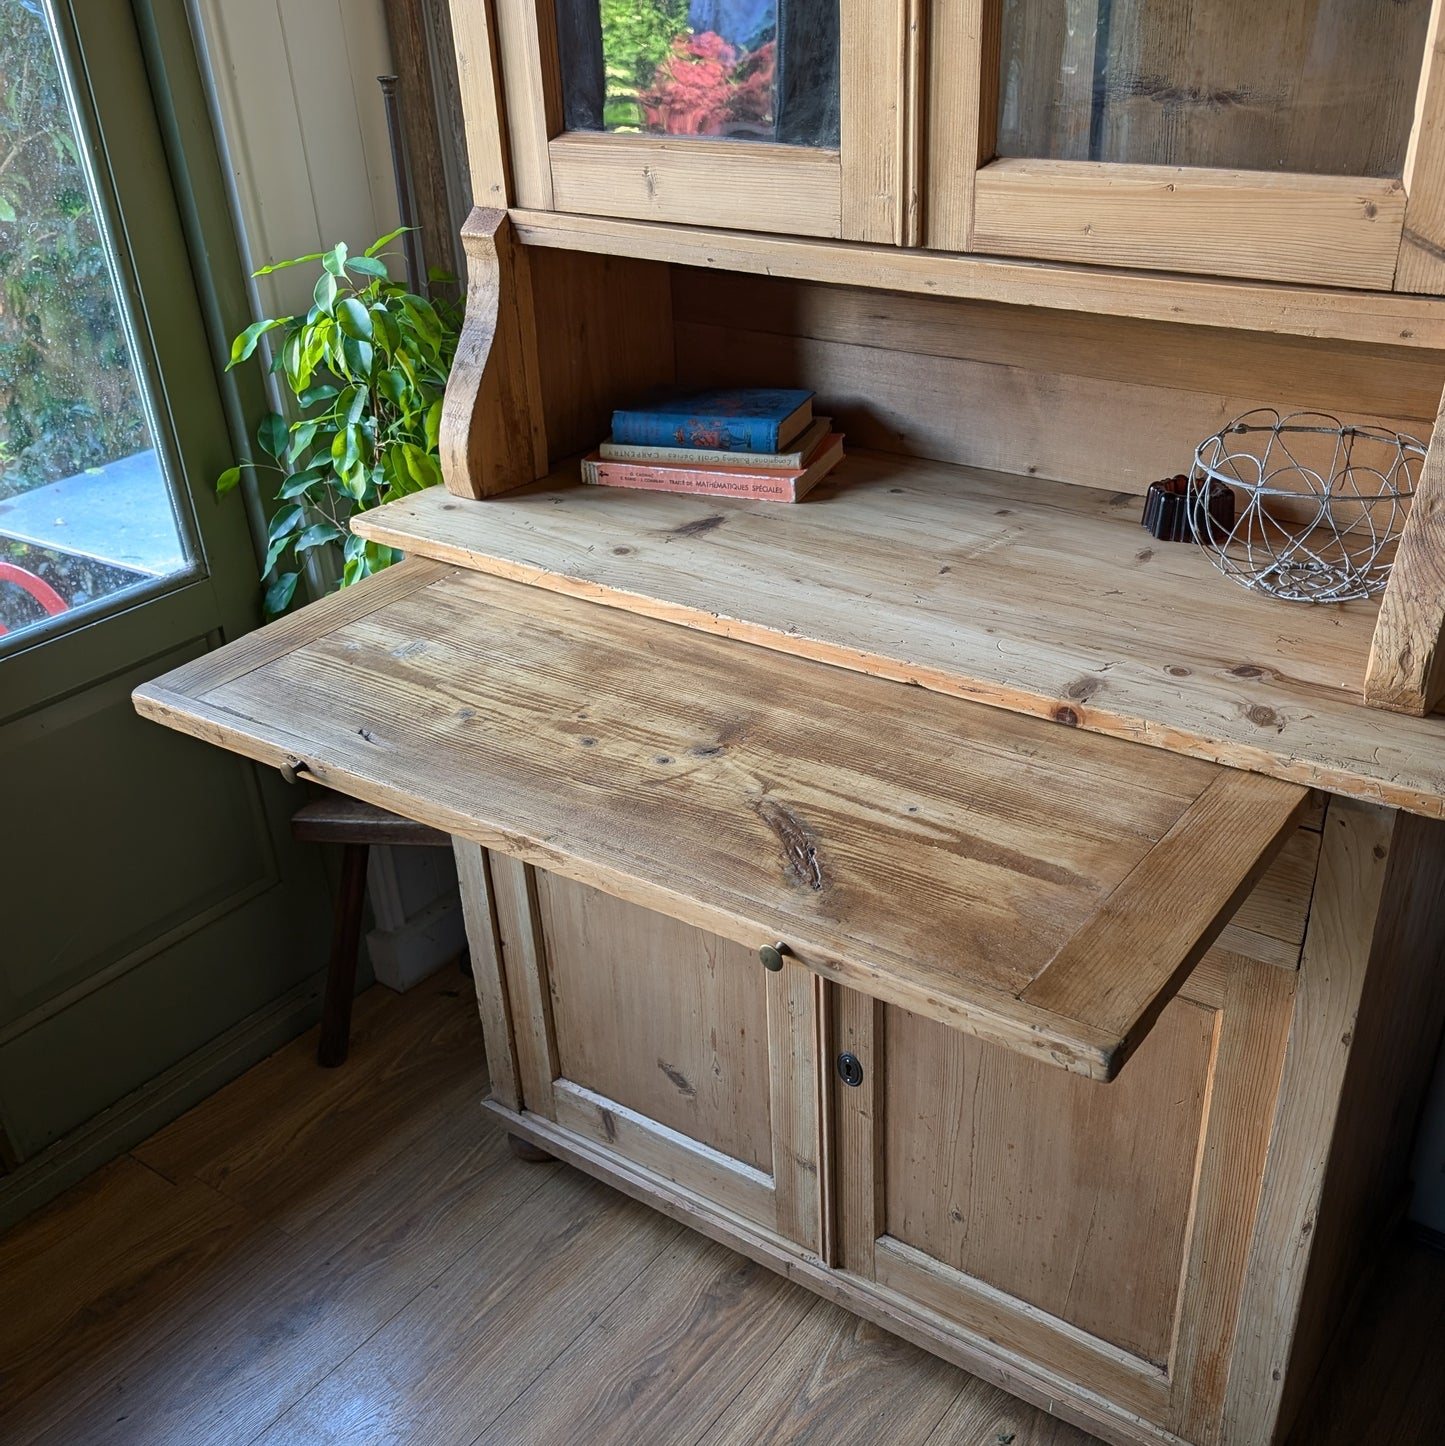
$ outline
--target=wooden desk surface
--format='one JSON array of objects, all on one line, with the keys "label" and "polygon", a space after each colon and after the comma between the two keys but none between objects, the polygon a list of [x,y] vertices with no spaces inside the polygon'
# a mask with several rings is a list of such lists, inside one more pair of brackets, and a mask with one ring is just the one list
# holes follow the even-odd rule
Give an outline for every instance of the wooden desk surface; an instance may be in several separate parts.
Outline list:
[{"label": "wooden desk surface", "polygon": [[907,1008],[1100,1079],[1112,1077],[1291,832],[1307,798],[1301,787],[987,708],[436,563],[411,561],[234,643],[136,691],[142,714],[699,926],[755,947],[779,939],[815,971]]}]

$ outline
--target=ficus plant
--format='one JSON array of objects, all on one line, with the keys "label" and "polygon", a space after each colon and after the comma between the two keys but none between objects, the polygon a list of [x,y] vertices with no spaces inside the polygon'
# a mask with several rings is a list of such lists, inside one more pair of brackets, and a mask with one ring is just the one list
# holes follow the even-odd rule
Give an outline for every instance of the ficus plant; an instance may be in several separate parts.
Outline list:
[{"label": "ficus plant", "polygon": [[253,274],[260,277],[290,266],[321,262],[321,272],[306,314],[255,321],[234,339],[228,370],[252,358],[264,336],[280,330],[271,365],[294,397],[298,419],[292,422],[274,411],[261,422],[255,440],[268,461],[245,461],[224,471],[216,484],[220,496],[235,488],[248,467],[277,473],[279,506],[270,521],[263,576],[267,617],[279,615],[292,601],[306,552],[326,544],[343,543],[343,588],[389,565],[398,555],[392,548],[353,536],[346,525],[353,514],[441,482],[437,448],[443,393],[457,344],[457,316],[391,280],[383,253],[400,229],[353,257],[343,242],[324,252],[266,266]]}]

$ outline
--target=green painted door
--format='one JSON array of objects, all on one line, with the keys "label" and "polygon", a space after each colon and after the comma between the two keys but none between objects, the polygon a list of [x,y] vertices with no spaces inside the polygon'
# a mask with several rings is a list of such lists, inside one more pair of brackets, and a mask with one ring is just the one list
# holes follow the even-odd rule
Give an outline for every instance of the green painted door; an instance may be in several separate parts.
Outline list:
[{"label": "green painted door", "polygon": [[0,1150],[0,1220],[127,1144],[295,1030],[315,1005],[308,985],[324,962],[328,924],[325,879],[313,853],[292,848],[286,821],[298,798],[277,776],[138,719],[128,702],[131,687],[254,626],[257,604],[256,561],[243,506],[216,502],[210,482],[234,457],[232,434],[262,402],[226,389],[212,360],[247,307],[183,0],[0,0],[0,627]]}]

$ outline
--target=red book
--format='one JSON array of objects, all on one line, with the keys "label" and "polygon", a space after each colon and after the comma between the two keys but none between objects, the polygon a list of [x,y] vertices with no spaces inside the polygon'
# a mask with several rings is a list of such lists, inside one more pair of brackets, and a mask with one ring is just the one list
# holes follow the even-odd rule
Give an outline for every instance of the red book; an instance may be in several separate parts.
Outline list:
[{"label": "red book", "polygon": [[761,500],[799,502],[843,457],[843,434],[834,432],[820,442],[803,467],[795,470],[732,467],[720,465],[695,465],[686,467],[608,460],[594,452],[581,461],[582,480],[587,484]]}]

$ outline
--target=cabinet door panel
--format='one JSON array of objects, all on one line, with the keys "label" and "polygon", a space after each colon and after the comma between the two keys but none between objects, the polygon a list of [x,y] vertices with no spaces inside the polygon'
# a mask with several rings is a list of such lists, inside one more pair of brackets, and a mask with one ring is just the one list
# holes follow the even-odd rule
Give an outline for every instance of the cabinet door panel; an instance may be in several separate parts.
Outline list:
[{"label": "cabinet door panel", "polygon": [[960,1334],[1063,1376],[1191,1439],[1216,1416],[1284,1052],[1296,977],[1293,971],[1217,950],[1208,955],[1114,1082],[1080,1079],[852,992],[839,990],[832,1019],[837,1048],[857,1054],[864,1078],[858,1087],[833,1084],[838,1146],[838,1229],[842,1267],[954,1323]]},{"label": "cabinet door panel", "polygon": [[1430,12],[1430,0],[1404,0],[1384,6],[1342,4],[1337,0],[1306,0],[1286,6],[1262,6],[1247,0],[1189,0],[1163,7],[1138,0],[1003,0],[997,155],[1365,177],[1401,176]]},{"label": "cabinet door panel", "polygon": [[[1086,1089],[1064,1072],[984,1044],[899,1009],[884,1010],[884,1058],[908,1061],[908,1067],[886,1070],[883,1114],[889,1124],[885,1149],[885,1233],[904,1244],[1162,1367],[1168,1358],[1206,1090],[1214,1047],[1214,1011],[1181,999],[1173,1003],[1116,1082],[1106,1089]],[[910,1122],[945,1121],[954,1126],[936,1138]]]},{"label": "cabinet door panel", "polygon": [[903,123],[908,70],[917,54],[916,29],[907,23],[907,0],[757,0],[748,4],[647,0],[621,6],[610,0],[497,0],[498,42],[516,202],[526,208],[897,244],[916,213],[914,168]]},{"label": "cabinet door panel", "polygon": [[1371,289],[1394,285],[1418,136],[1431,133],[1439,118],[1416,109],[1423,65],[1441,21],[1426,0],[1405,0],[1384,12],[1315,0],[1287,7],[1256,7],[1233,0],[1193,0],[1174,6],[1147,5],[1141,0],[1088,0],[1062,7],[1051,0],[966,0],[961,12],[934,0],[934,31],[959,47],[962,61],[953,71],[932,69],[927,239],[940,248]]},{"label": "cabinet door panel", "polygon": [[492,988],[505,988],[522,1084],[522,1107],[723,1209],[816,1252],[822,1249],[819,1029],[822,982],[795,962],[772,974],[744,947],[614,897],[494,854],[491,863],[504,966]]},{"label": "cabinet door panel", "polygon": [[757,958],[743,947],[544,872],[537,877],[560,1076],[769,1174],[772,1166],[767,998]]}]

